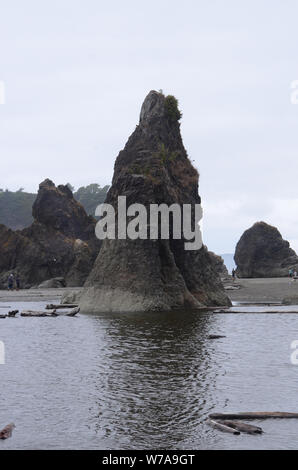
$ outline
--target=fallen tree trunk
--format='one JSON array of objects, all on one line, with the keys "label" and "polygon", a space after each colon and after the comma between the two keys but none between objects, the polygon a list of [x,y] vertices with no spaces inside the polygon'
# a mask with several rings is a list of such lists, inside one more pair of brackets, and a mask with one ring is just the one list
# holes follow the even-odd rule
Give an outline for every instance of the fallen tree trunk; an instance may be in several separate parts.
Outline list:
[{"label": "fallen tree trunk", "polygon": [[12,436],[12,432],[15,427],[14,423],[11,423],[6,426],[0,431],[0,439],[6,439]]},{"label": "fallen tree trunk", "polygon": [[221,423],[221,422],[211,419],[210,418],[207,422],[207,423],[216,428],[224,432],[230,433],[236,435],[240,435],[240,431]]},{"label": "fallen tree trunk", "polygon": [[48,313],[50,312],[36,311],[23,311],[22,313],[21,311],[21,316],[24,317],[57,317],[57,314],[53,313],[55,312]]},{"label": "fallen tree trunk", "polygon": [[226,420],[222,421],[221,422],[221,423],[234,429],[238,430],[238,431],[250,434],[259,434],[263,433],[263,431],[261,427],[250,425],[239,421]]},{"label": "fallen tree trunk", "polygon": [[280,418],[298,418],[298,413],[284,412],[243,412],[241,413],[228,413],[224,414],[222,413],[218,413],[210,414],[208,418],[215,420],[221,420],[248,419],[257,419]]},{"label": "fallen tree trunk", "polygon": [[78,307],[75,308],[69,312],[68,312],[64,315],[69,316],[74,316],[78,313],[80,312],[80,308]]},{"label": "fallen tree trunk", "polygon": [[78,304],[48,304],[47,306],[46,304],[46,309],[50,310],[55,309],[63,309],[74,308],[78,307]]},{"label": "fallen tree trunk", "polygon": [[51,312],[37,311],[32,311],[30,310],[21,312],[21,316],[24,317],[49,317],[68,316],[75,316],[78,312],[79,314],[80,309],[81,308],[77,307],[72,310],[68,312],[62,312],[58,314],[55,310]]},{"label": "fallen tree trunk", "polygon": [[271,310],[255,311],[251,311],[231,310],[216,310],[212,312],[215,313],[222,313],[241,314],[256,314],[254,313],[263,314],[269,313],[272,314],[280,314],[278,313],[286,314],[290,314],[288,313],[294,314],[298,314],[298,310],[297,309],[295,310]]},{"label": "fallen tree trunk", "polygon": [[206,338],[209,339],[217,339],[226,338],[226,336],[222,335],[210,335]]}]

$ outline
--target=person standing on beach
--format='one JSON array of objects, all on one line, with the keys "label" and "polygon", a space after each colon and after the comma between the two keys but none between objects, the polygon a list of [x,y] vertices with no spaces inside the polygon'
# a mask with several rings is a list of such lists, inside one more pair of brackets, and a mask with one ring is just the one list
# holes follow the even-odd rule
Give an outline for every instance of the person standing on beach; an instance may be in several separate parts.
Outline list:
[{"label": "person standing on beach", "polygon": [[235,269],[233,267],[232,271],[232,275],[233,281],[235,281],[236,275]]},{"label": "person standing on beach", "polygon": [[289,277],[292,278],[293,276],[293,269],[289,269]]},{"label": "person standing on beach", "polygon": [[20,291],[20,277],[18,273],[16,276],[15,283],[17,292],[19,289]]}]

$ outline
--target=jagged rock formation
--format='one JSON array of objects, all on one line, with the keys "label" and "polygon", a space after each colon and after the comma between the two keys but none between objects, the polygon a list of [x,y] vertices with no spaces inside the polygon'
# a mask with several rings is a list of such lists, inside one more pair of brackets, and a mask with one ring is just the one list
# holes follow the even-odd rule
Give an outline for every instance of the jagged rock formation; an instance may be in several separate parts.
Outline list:
[{"label": "jagged rock formation", "polygon": [[2,288],[7,288],[7,276],[12,272],[20,276],[22,287],[32,287],[52,278],[64,277],[68,286],[82,286],[86,279],[92,267],[99,250],[100,243],[95,236],[94,230],[96,221],[88,216],[83,208],[73,197],[72,193],[67,186],[60,185],[56,187],[52,181],[46,179],[39,187],[39,191],[32,210],[34,221],[32,225],[24,230],[15,232],[2,225],[0,227],[0,284]]},{"label": "jagged rock formation", "polygon": [[[183,308],[197,308],[207,305],[228,305],[230,301],[225,294],[219,277],[214,268],[210,255],[205,247],[195,251],[185,251],[184,244],[185,240],[168,240],[134,240],[126,239],[104,240],[94,267],[85,284],[85,288],[80,297],[80,307],[85,311],[91,312],[106,311],[136,311],[167,310]],[[184,148],[180,132],[179,120],[181,116],[174,97],[166,97],[161,93],[152,90],[145,99],[141,111],[139,124],[129,139],[124,149],[119,154],[115,163],[113,181],[105,201],[114,207],[117,215],[118,196],[127,196],[127,206],[136,203],[143,204],[147,209],[151,203],[170,205],[176,203],[180,205],[191,204],[192,208],[201,201],[198,192],[198,173],[191,163]],[[194,216],[191,225],[194,226]]]},{"label": "jagged rock formation", "polygon": [[298,258],[294,250],[289,247],[289,242],[284,240],[277,228],[262,222],[257,222],[249,229],[244,232],[237,244],[234,258],[237,266],[236,273],[238,277],[247,278],[280,277],[287,276],[290,268],[298,270]]},{"label": "jagged rock formation", "polygon": [[225,265],[224,260],[221,256],[217,255],[213,252],[209,251],[209,254],[212,260],[214,267],[214,268],[221,278],[227,278],[230,276],[227,268]]}]

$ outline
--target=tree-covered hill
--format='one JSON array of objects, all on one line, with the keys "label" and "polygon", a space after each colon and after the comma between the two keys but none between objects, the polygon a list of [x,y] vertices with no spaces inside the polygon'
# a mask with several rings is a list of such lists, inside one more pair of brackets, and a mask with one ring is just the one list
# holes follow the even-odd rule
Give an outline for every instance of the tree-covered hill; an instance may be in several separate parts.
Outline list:
[{"label": "tree-covered hill", "polygon": [[94,216],[96,207],[100,204],[105,202],[105,200],[109,187],[108,185],[101,188],[98,184],[91,184],[85,187],[81,187],[73,193],[76,200],[81,203],[84,207],[88,215]]},{"label": "tree-covered hill", "polygon": [[22,188],[15,192],[10,191],[6,189],[5,191],[0,189],[0,223],[5,225],[10,228],[15,229],[13,230],[21,229],[31,224],[33,220],[32,215],[32,205],[36,197],[36,194],[29,193],[23,192]]},{"label": "tree-covered hill", "polygon": [[[24,192],[22,187],[16,192],[0,189],[0,224],[3,224],[14,230],[22,229],[28,226],[33,222],[32,213],[32,206],[37,194]],[[84,207],[88,215],[94,215],[96,206],[105,201],[106,196],[109,186],[102,187],[97,184],[91,184],[85,187],[81,187],[76,191],[73,192],[75,199],[79,201]],[[73,191],[74,188],[69,185]]]}]

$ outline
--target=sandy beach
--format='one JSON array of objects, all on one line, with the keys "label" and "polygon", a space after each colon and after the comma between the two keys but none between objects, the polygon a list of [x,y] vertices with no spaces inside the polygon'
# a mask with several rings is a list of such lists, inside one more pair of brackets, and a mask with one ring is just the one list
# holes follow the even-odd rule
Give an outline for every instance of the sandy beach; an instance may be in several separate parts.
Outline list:
[{"label": "sandy beach", "polygon": [[[288,278],[255,278],[253,279],[237,279],[233,285],[240,286],[240,290],[232,290],[227,292],[231,300],[237,302],[249,302],[254,303],[261,302],[272,302],[279,303],[286,297],[298,296],[298,280],[293,281]],[[228,284],[232,286],[232,283]]]},{"label": "sandy beach", "polygon": [[35,302],[60,301],[63,295],[69,292],[79,291],[81,288],[68,287],[70,288],[64,288],[42,289],[26,289],[17,291],[15,290],[11,291],[5,290],[0,290],[0,302]]},{"label": "sandy beach", "polygon": [[[224,283],[227,285],[239,286],[239,290],[228,290],[227,293],[232,301],[237,302],[253,303],[264,302],[281,303],[285,297],[298,297],[298,281],[292,281],[288,278],[260,278],[256,279],[238,279],[233,283],[230,281]],[[67,288],[45,289],[33,289],[14,291],[0,290],[0,302],[36,302],[40,301],[43,302],[60,301],[63,295],[69,292],[79,291],[81,289],[71,287]]]}]

